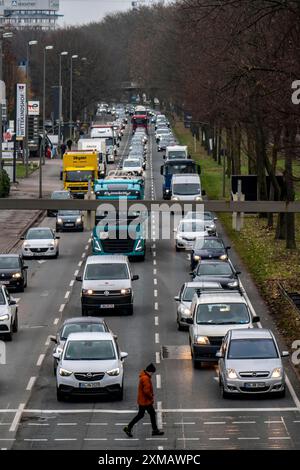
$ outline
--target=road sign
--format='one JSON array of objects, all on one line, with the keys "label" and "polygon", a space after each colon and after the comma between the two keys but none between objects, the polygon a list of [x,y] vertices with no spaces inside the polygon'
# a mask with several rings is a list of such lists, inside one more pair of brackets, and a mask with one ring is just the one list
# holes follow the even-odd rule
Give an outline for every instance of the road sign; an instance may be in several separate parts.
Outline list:
[{"label": "road sign", "polygon": [[16,86],[16,138],[17,140],[21,140],[25,137],[26,121],[26,84],[21,84],[19,82]]},{"label": "road sign", "polygon": [[31,116],[39,116],[40,112],[40,102],[38,101],[28,101],[28,115]]}]

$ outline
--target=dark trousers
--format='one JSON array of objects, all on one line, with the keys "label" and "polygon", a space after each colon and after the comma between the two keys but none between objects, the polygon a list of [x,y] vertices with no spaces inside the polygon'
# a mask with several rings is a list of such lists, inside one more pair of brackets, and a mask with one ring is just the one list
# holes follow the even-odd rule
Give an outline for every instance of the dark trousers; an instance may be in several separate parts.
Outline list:
[{"label": "dark trousers", "polygon": [[153,431],[155,431],[159,428],[157,428],[156,417],[156,413],[154,408],[153,405],[142,406],[140,404],[138,413],[132,420],[127,427],[131,430],[136,423],[141,420],[144,416],[146,411],[147,411],[150,417]]}]

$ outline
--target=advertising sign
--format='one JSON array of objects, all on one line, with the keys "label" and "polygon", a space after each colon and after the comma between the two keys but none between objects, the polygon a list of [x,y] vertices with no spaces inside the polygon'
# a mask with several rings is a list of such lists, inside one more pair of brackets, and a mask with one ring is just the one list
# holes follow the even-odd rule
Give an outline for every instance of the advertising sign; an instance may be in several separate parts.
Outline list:
[{"label": "advertising sign", "polygon": [[17,140],[21,140],[25,137],[26,121],[26,84],[17,84],[16,87],[16,138]]},{"label": "advertising sign", "polygon": [[28,115],[31,116],[39,116],[40,112],[40,102],[38,101],[28,101]]}]

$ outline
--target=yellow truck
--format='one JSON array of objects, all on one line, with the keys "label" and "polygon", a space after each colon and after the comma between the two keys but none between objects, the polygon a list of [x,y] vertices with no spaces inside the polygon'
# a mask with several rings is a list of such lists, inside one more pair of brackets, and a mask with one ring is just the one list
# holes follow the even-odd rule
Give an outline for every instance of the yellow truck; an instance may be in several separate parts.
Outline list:
[{"label": "yellow truck", "polygon": [[63,157],[63,179],[64,189],[70,191],[74,198],[84,198],[85,193],[87,193],[88,189],[89,181],[91,181],[91,188],[93,190],[94,180],[98,178],[98,151],[91,151],[83,150],[81,151],[76,151],[66,152]]}]

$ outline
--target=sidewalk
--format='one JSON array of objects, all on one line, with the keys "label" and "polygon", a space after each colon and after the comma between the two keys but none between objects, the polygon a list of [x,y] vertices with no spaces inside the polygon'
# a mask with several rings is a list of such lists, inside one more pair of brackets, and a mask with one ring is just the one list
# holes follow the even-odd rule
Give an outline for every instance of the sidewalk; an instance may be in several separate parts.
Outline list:
[{"label": "sidewalk", "polygon": [[[19,210],[0,211],[0,253],[7,253],[12,250],[28,227],[42,216],[42,211]],[[12,184],[9,198],[16,199],[33,199],[39,197],[39,169],[26,178],[20,179],[17,184]],[[52,160],[47,160],[43,168],[43,180],[42,178],[43,197],[48,198],[53,190],[62,189],[62,183],[59,179],[62,162],[59,158]]]}]

